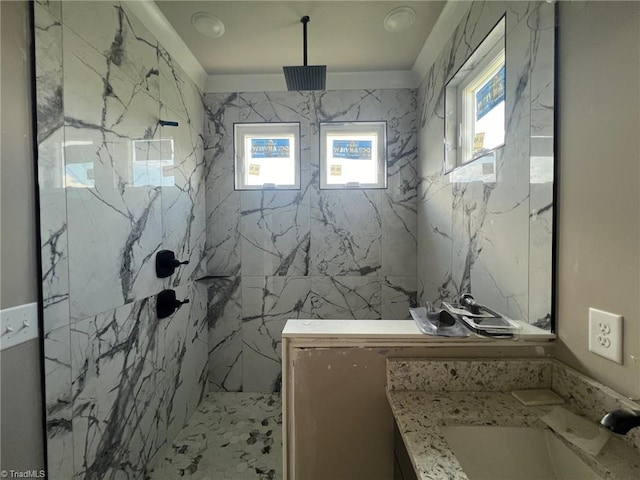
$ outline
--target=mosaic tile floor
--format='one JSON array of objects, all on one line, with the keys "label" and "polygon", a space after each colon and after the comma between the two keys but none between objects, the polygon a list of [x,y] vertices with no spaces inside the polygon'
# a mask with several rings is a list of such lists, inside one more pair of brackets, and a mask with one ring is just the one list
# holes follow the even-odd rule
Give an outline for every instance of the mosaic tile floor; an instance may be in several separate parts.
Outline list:
[{"label": "mosaic tile floor", "polygon": [[280,394],[242,393],[210,393],[158,462],[157,466],[149,472],[148,480],[168,480],[181,479],[204,480],[277,480],[282,478],[282,424],[281,403]]}]

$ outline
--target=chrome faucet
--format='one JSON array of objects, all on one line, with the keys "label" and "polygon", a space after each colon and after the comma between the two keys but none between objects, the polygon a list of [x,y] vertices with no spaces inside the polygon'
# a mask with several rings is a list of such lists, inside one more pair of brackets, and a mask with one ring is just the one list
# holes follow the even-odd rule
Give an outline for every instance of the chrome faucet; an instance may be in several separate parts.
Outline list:
[{"label": "chrome faucet", "polygon": [[607,413],[600,422],[603,426],[617,434],[626,434],[630,430],[636,427],[640,427],[640,411],[628,409],[620,409]]}]

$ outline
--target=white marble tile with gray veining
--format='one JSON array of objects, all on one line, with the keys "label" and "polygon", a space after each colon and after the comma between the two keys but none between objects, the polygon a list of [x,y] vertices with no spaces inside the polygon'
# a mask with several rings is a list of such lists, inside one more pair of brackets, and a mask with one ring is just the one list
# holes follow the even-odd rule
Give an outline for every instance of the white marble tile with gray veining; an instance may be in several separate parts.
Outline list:
[{"label": "white marble tile with gray veining", "polygon": [[193,282],[175,288],[176,298],[181,301],[189,300],[189,304],[184,304],[172,315],[165,319],[159,320],[161,327],[160,336],[163,343],[162,358],[162,365],[155,367],[163,371],[167,380],[161,387],[163,392],[163,400],[167,414],[167,440],[173,439],[191,417],[197,407],[203,400],[208,390],[208,350],[209,346],[208,311],[208,295],[207,286],[200,282]]},{"label": "white marble tile with gray veining", "polygon": [[416,116],[417,104],[416,91],[411,89],[403,90],[381,90],[381,99],[384,111],[380,119],[387,122],[387,193],[396,201],[415,205],[417,201],[417,191],[418,177],[416,160],[418,151],[417,140],[418,129]]},{"label": "white marble tile with gray veining", "polygon": [[315,276],[311,278],[311,312],[312,318],[329,319],[367,319],[376,320],[382,317],[381,281],[379,277],[371,276],[364,277],[348,276],[339,277]]},{"label": "white marble tile with gray veining", "polygon": [[[475,2],[466,13],[419,88],[419,167],[420,179],[417,219],[418,245],[418,275],[424,287],[423,301],[439,302],[444,299],[455,299],[460,293],[471,292],[480,301],[509,316],[531,321],[548,320],[548,277],[547,256],[541,251],[550,251],[550,238],[545,220],[535,223],[537,211],[550,218],[550,204],[537,195],[535,204],[529,196],[529,183],[539,172],[530,173],[535,145],[530,139],[549,125],[550,114],[553,110],[549,95],[549,63],[553,61],[547,45],[553,38],[551,6],[541,7],[539,2],[505,4],[501,2]],[[506,143],[492,160],[477,159],[447,175],[443,170],[444,103],[445,85],[500,18],[506,12],[506,90]],[[536,249],[528,248],[533,238]]]},{"label": "white marble tile with gray veining", "polygon": [[108,64],[118,70],[120,74],[127,76],[133,84],[141,85],[153,92],[156,99],[158,95],[158,44],[156,39],[136,16],[131,13],[124,2],[114,1],[75,1],[62,3],[62,23],[106,58]]},{"label": "white marble tile with gray veining", "polygon": [[[161,102],[160,115],[164,120],[183,122],[196,132],[202,132],[204,128],[203,102],[202,93],[180,66],[163,47],[159,45],[158,54],[158,63],[160,98]],[[173,118],[175,114],[179,118]]]},{"label": "white marble tile with gray veining", "polygon": [[72,421],[73,417],[72,374],[70,336],[69,326],[65,325],[49,332],[44,335],[44,370],[46,421],[47,455],[48,472],[51,478],[72,478],[74,473],[73,457],[74,453]]},{"label": "white marble tile with gray veining", "polygon": [[[453,194],[451,186],[439,172],[423,178],[419,189],[420,195],[420,202],[417,215],[417,235],[419,240],[417,244],[417,275],[422,283],[421,295],[418,300],[421,304],[428,300],[438,305],[444,300],[449,301],[456,297],[458,292],[452,276],[452,243],[453,245],[451,207]],[[437,255],[431,254],[438,251]]]},{"label": "white marble tile with gray veining", "polygon": [[243,352],[242,335],[242,311],[241,276],[233,277],[218,277],[206,280],[209,303],[208,311],[209,333],[209,379],[210,391],[242,391],[242,356]]},{"label": "white marble tile with gray veining", "polygon": [[[504,185],[514,185],[507,179],[504,184],[499,182],[488,184],[482,182],[456,183],[453,188],[453,253],[452,274],[458,293],[472,293],[478,301],[512,318],[526,319],[528,308],[528,236],[521,233],[528,231],[529,223],[525,201],[528,197],[528,189],[525,184],[522,193],[516,193],[514,199],[509,192],[501,192]],[[500,151],[496,156],[496,166],[503,164],[503,156]]]},{"label": "white marble tile with gray veining", "polygon": [[[208,372],[207,288],[187,281],[201,274],[205,235],[205,195],[202,124],[204,111],[199,91],[189,79],[175,103],[186,105],[184,119],[194,118],[191,128],[185,123],[170,133],[158,126],[161,93],[172,94],[161,81],[158,63],[161,52],[155,39],[125,5],[117,2],[40,2],[36,7],[36,61],[39,90],[38,115],[40,194],[43,201],[43,282],[45,294],[45,341],[49,475],[53,478],[141,478],[147,465],[161,446],[184,424],[206,392]],[[155,277],[154,255],[164,245],[192,262],[170,282],[177,287],[178,298],[191,301],[171,317],[160,322],[155,316],[155,295],[166,282]],[[175,69],[175,78],[186,79],[183,71]]]},{"label": "white marble tile with gray veining", "polygon": [[162,168],[160,161],[149,161],[159,156],[159,147],[153,141],[157,133],[157,101],[146,83],[135,84],[110,60],[66,28],[64,38],[65,152],[65,184],[67,188],[67,219],[68,225],[71,317],[77,320],[159,292],[161,283],[155,276],[153,257],[162,244],[161,196]]},{"label": "white marble tile with gray veining", "polygon": [[382,279],[381,286],[381,297],[382,301],[381,310],[381,319],[411,319],[409,309],[417,306],[417,285],[415,276],[386,276]]},{"label": "white marble tile with gray veining", "polygon": [[44,332],[47,333],[69,323],[69,314],[68,241],[67,237],[66,192],[64,187],[62,147],[64,140],[64,117],[62,97],[63,91],[62,52],[62,26],[60,22],[60,2],[44,2],[34,4],[34,32],[35,40],[39,53],[35,59],[36,98],[37,102],[38,175],[40,202],[40,227],[41,249],[42,287],[44,318]]},{"label": "white marble tile with gray veining", "polygon": [[161,249],[162,227],[160,197],[160,188],[142,187],[120,192],[114,189],[101,191],[81,188],[67,190],[69,232],[71,318],[76,321],[161,291],[162,281],[155,276],[155,254]]},{"label": "white marble tile with gray veining", "polygon": [[40,229],[42,241],[41,249],[42,269],[42,286],[44,319],[43,326],[45,334],[69,323],[69,283],[68,260],[68,247],[66,213],[66,199],[65,190],[61,188],[43,188],[40,192]]},{"label": "white marble tile with gray veining", "polygon": [[316,113],[313,109],[312,92],[243,92],[238,94],[236,102],[238,109],[237,115],[240,123],[298,123],[300,130],[300,143],[299,147],[300,159],[300,189],[305,192],[312,186],[315,173],[317,170],[319,161],[317,143]]},{"label": "white marble tile with gray veining", "polygon": [[398,276],[415,275],[417,259],[417,206],[414,200],[395,199],[392,195],[385,194],[382,199],[381,214],[382,221],[381,242],[381,274]]},{"label": "white marble tile with gray veining", "polygon": [[282,375],[281,370],[281,334],[287,320],[294,318],[307,318],[311,315],[310,304],[310,286],[311,280],[307,277],[255,277],[243,276],[242,281],[242,306],[243,372],[243,391],[276,392],[281,390]]},{"label": "white marble tile with gray veining", "polygon": [[330,191],[326,190],[312,196],[311,211],[311,228],[310,269],[311,275],[342,276],[357,276],[378,275],[381,267],[381,255],[382,220],[381,205],[382,193],[377,190],[347,191]]},{"label": "white marble tile with gray veining", "polygon": [[301,275],[309,275],[310,222],[310,207],[308,190],[274,192],[266,191],[247,191],[241,193],[241,235],[242,275],[286,276]]},{"label": "white marble tile with gray veining", "polygon": [[205,99],[206,129],[205,134],[206,194],[206,210],[207,240],[206,244],[207,272],[211,275],[235,275],[240,273],[241,263],[240,210],[240,192],[234,190],[233,135],[233,123],[238,121],[239,110],[236,106],[237,94],[222,95],[206,94]]},{"label": "white marble tile with gray veining", "polygon": [[383,105],[383,90],[367,89],[364,90],[353,90],[331,91],[313,92],[311,95],[312,107],[318,122],[374,121],[385,120],[386,107],[392,107],[393,101],[386,105]]},{"label": "white marble tile with gray veining", "polygon": [[163,249],[172,250],[180,261],[189,261],[188,265],[180,266],[171,278],[171,284],[177,286],[187,281],[202,277],[205,271],[206,211],[205,193],[206,187],[203,144],[201,135],[184,124],[177,127],[160,128],[163,169],[162,176],[162,203]]},{"label": "white marble tile with gray veining", "polygon": [[159,321],[155,316],[155,297],[131,303],[114,310],[78,322],[72,326],[71,336],[73,385],[73,411],[75,474],[91,478],[118,478],[119,474],[142,478],[146,468],[160,449],[184,424],[206,392],[207,362],[206,293],[205,287],[194,284],[177,289],[178,299],[188,298],[191,302],[184,305],[171,317]]},{"label": "white marble tile with gray veining", "polygon": [[61,16],[62,8],[62,0],[36,0],[35,4],[36,8],[40,8],[45,10],[52,15],[55,19],[60,20]]},{"label": "white marble tile with gray veining", "polygon": [[[416,197],[417,193],[415,90],[396,89],[317,92],[263,92],[205,95],[206,123],[205,143],[207,172],[207,262],[209,275],[242,276],[243,346],[241,354],[237,347],[237,316],[234,309],[215,309],[224,312],[214,320],[223,327],[215,347],[225,358],[214,362],[211,379],[216,388],[276,389],[281,368],[278,337],[286,319],[303,317],[381,319],[385,297],[385,315],[406,318],[408,305],[415,302]],[[385,191],[319,191],[318,123],[324,121],[356,121],[387,120],[389,141],[389,188]],[[233,126],[234,122],[293,122],[300,122],[301,142],[301,187],[300,191],[264,192],[234,192]],[[278,306],[246,313],[250,304],[262,305],[265,289],[268,293],[264,301],[278,297]],[[231,305],[237,298],[223,287],[216,295],[216,305]],[[238,365],[238,354],[242,359],[243,381],[228,382],[227,374],[234,380]],[[388,278],[383,288],[382,278],[385,274]]]},{"label": "white marble tile with gray veining", "polygon": [[160,326],[153,313],[153,305],[149,298],[76,323],[71,332],[74,409],[74,452],[75,474],[90,478],[115,478],[118,473],[142,476],[146,465],[165,442],[167,422],[163,388],[168,380],[161,368],[163,347],[159,336]]},{"label": "white marble tile with gray veining", "polygon": [[[62,53],[62,25],[59,18],[52,15],[45,5],[39,2],[34,5],[34,34],[39,54],[35,57],[35,71],[37,114],[37,136],[39,145],[43,144],[52,134],[62,128],[64,118],[62,98],[63,88]],[[39,172],[40,180],[47,182],[48,186],[60,185],[59,178],[49,177],[57,173],[55,166],[43,169],[47,164],[40,165],[43,159],[39,158]]]},{"label": "white marble tile with gray veining", "polygon": [[529,274],[530,291],[536,293],[529,296],[529,321],[543,328],[550,328],[551,308],[551,293],[548,288],[551,283],[552,252],[549,246],[549,239],[552,235],[553,215],[554,147],[554,131],[552,114],[554,97],[554,58],[544,53],[553,49],[555,41],[555,13],[553,5],[540,3],[531,16],[529,22],[535,26],[532,30],[530,84],[531,105],[530,188],[530,234],[529,247],[530,251]]}]

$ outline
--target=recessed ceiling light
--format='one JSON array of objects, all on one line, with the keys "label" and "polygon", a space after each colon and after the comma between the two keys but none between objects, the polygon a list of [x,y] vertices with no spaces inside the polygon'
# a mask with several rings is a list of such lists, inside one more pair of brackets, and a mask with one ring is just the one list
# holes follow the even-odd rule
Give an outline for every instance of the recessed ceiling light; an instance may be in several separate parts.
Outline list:
[{"label": "recessed ceiling light", "polygon": [[410,28],[414,24],[416,16],[415,12],[412,8],[405,6],[401,6],[390,11],[385,17],[383,23],[386,30],[392,33],[397,33],[402,32]]},{"label": "recessed ceiling light", "polygon": [[220,38],[225,32],[225,27],[222,21],[212,14],[204,12],[197,12],[192,17],[191,22],[198,32],[205,36],[213,38]]}]

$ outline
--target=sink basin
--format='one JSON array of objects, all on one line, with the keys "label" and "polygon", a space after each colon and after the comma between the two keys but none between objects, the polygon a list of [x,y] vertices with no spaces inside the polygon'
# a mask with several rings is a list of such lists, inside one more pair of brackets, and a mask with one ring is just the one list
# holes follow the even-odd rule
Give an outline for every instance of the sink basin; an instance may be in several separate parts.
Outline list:
[{"label": "sink basin", "polygon": [[539,480],[602,480],[601,476],[596,473],[548,429],[520,427],[471,426],[440,427],[441,432],[470,480],[497,480],[502,479]]}]

